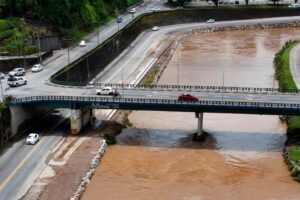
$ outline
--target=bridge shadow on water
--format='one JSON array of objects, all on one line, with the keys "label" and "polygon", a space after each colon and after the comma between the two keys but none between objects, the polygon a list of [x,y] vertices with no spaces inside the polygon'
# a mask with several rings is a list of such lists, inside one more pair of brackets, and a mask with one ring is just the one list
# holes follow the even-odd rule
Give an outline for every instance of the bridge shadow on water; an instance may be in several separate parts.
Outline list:
[{"label": "bridge shadow on water", "polygon": [[287,136],[283,133],[273,132],[251,132],[229,131],[215,131],[205,130],[208,134],[208,135],[204,142],[198,142],[192,141],[193,135],[197,130],[160,129],[143,129],[129,128],[124,130],[117,137],[117,145],[140,146],[154,148],[179,148],[202,149],[207,149],[225,151],[254,152],[259,152],[263,153],[270,152],[282,152],[283,147]]}]

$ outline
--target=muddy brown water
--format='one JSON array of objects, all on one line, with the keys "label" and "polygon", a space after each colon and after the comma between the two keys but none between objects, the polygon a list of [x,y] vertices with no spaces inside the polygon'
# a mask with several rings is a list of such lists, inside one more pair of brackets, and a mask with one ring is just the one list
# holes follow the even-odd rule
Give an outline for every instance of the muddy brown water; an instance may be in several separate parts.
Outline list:
[{"label": "muddy brown water", "polygon": [[[193,113],[135,111],[128,117],[136,128],[125,129],[118,138],[118,144],[109,147],[82,199],[148,199],[221,200],[300,200],[300,185],[291,178],[281,155],[285,137],[286,126],[279,121],[278,116],[245,115],[233,114],[204,114],[204,129],[211,134],[205,142],[200,144],[191,141],[191,133],[196,132],[197,122]],[[300,29],[285,28],[285,29],[221,32],[195,35],[185,39],[179,47],[179,51],[174,55],[159,84],[176,84],[178,80],[180,84],[205,85],[223,85],[227,86],[276,87],[272,63],[275,54],[288,39],[300,39]],[[179,70],[179,80],[176,78]]]}]

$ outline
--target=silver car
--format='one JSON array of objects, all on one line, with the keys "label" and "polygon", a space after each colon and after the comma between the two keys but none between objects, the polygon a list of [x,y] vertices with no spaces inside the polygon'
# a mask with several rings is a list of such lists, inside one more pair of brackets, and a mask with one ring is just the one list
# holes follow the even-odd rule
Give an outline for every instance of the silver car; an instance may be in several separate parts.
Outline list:
[{"label": "silver car", "polygon": [[21,76],[25,75],[25,69],[23,68],[16,68],[11,71],[9,73],[10,76]]}]

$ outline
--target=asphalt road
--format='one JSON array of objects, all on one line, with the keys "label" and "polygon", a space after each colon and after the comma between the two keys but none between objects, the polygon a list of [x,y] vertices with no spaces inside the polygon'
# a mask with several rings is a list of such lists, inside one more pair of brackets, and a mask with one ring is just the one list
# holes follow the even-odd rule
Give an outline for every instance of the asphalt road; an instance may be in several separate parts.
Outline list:
[{"label": "asphalt road", "polygon": [[[14,143],[0,158],[0,200],[10,200],[17,199],[24,195],[33,183],[34,181],[46,166],[45,162],[47,157],[56,144],[62,139],[63,135],[67,132],[66,127],[61,125],[57,128],[53,128],[59,123],[59,119],[47,118],[40,122],[30,130],[28,130],[28,133],[33,132],[39,133],[41,137],[39,142],[35,145],[25,145],[25,138],[21,138],[18,142]],[[7,85],[6,80],[2,80],[2,84],[1,86],[3,90],[2,95],[7,95],[11,94],[15,96],[21,96],[30,94],[34,95],[45,94],[62,95],[67,93],[72,94],[80,94],[84,92],[82,89],[66,88],[61,88],[46,84],[49,80],[50,76],[68,64],[67,50],[63,50],[65,55],[56,55],[55,59],[47,64],[42,72],[37,73],[27,72],[25,77],[28,81],[28,85],[15,88],[11,88]],[[97,34],[92,34],[87,37],[87,47],[82,47],[76,46],[70,49],[70,61],[75,60],[96,47],[98,43]],[[100,31],[99,41],[102,42],[112,35],[117,31],[117,26],[115,22]],[[121,28],[132,20],[132,15],[123,16],[123,22],[120,27]],[[145,12],[144,7],[137,9],[138,13]],[[152,1],[147,5],[159,4],[159,1]],[[63,114],[67,118],[69,113],[66,109]]]}]

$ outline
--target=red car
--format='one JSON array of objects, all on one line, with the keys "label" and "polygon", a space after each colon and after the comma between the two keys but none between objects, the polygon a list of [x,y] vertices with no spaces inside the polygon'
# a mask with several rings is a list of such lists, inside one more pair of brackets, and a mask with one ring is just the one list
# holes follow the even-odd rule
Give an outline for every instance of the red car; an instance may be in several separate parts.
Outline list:
[{"label": "red car", "polygon": [[179,101],[198,101],[198,97],[188,94],[181,94],[178,98]]}]

